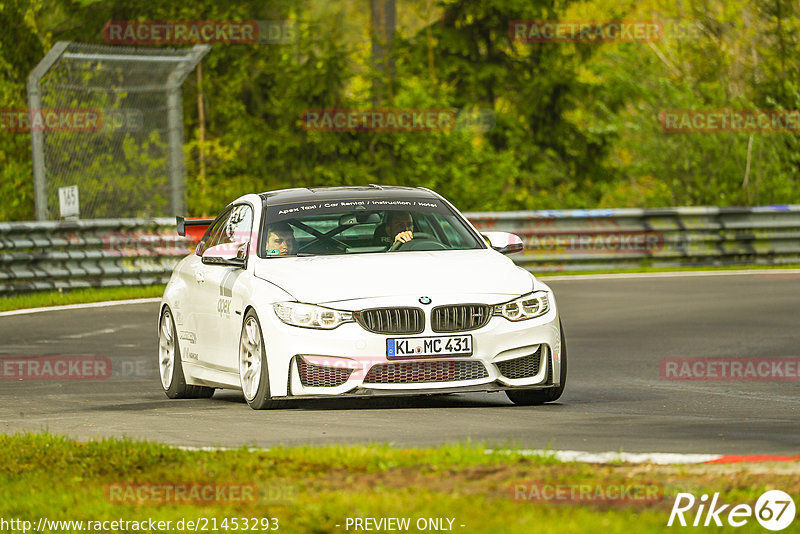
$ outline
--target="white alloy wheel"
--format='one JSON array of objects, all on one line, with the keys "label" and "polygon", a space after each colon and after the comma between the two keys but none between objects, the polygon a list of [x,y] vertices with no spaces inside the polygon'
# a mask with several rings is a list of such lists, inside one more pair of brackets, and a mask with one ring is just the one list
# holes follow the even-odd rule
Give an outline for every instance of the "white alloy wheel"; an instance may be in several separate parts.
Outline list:
[{"label": "white alloy wheel", "polygon": [[180,351],[176,327],[170,308],[165,307],[161,317],[158,332],[159,339],[158,348],[158,367],[162,386],[167,397],[174,399],[179,398],[210,398],[214,392],[214,388],[200,385],[187,385],[181,360]]},{"label": "white alloy wheel", "polygon": [[175,347],[176,341],[173,334],[174,331],[173,326],[172,315],[168,309],[163,313],[159,333],[159,367],[161,382],[164,390],[168,390],[172,384],[173,376],[173,370],[175,363]]},{"label": "white alloy wheel", "polygon": [[261,380],[262,346],[261,332],[259,324],[254,315],[248,315],[244,323],[240,346],[240,355],[239,368],[241,384],[244,395],[248,402],[253,401],[259,388]]},{"label": "white alloy wheel", "polygon": [[276,408],[280,403],[271,399],[265,344],[260,323],[255,311],[251,308],[246,314],[244,319],[240,338],[239,359],[239,371],[241,387],[246,401],[251,408],[257,410]]}]

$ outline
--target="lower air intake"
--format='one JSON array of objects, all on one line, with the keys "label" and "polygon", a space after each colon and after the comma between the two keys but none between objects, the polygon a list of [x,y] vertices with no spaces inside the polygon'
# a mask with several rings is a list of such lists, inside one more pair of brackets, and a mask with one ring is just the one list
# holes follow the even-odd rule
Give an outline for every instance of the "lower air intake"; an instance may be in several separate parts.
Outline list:
[{"label": "lower air intake", "polygon": [[541,346],[535,353],[522,357],[504,361],[495,364],[503,376],[510,379],[514,379],[529,378],[535,376],[540,372],[542,350]]},{"label": "lower air intake", "polygon": [[403,383],[429,383],[474,380],[488,377],[488,373],[485,367],[479,360],[449,360],[447,361],[421,361],[380,364],[373,365],[365,377],[364,383],[398,384]]},{"label": "lower air intake", "polygon": [[307,362],[304,358],[298,356],[298,369],[302,385],[306,387],[337,387],[343,385],[349,378],[353,370],[339,367],[334,367],[318,365]]}]

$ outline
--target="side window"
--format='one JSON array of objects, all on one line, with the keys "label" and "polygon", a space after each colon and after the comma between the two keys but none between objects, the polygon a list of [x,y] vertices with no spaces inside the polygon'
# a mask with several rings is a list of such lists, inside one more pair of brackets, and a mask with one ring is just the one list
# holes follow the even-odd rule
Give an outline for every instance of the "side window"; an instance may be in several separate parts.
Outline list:
[{"label": "side window", "polygon": [[196,253],[201,256],[208,248],[222,244],[251,241],[252,219],[252,208],[248,205],[236,205],[224,214],[216,221],[207,234],[206,240],[200,244]]},{"label": "side window", "polygon": [[209,229],[205,235],[203,241],[198,245],[196,253],[200,257],[207,249],[216,244],[215,242],[221,232],[222,227],[226,224],[231,212],[229,209],[228,211],[218,218]]},{"label": "side window", "polygon": [[252,229],[252,208],[248,205],[243,204],[235,206],[230,212],[230,215],[222,225],[220,233],[215,236],[215,245],[231,243],[240,243],[252,241],[251,231]]}]

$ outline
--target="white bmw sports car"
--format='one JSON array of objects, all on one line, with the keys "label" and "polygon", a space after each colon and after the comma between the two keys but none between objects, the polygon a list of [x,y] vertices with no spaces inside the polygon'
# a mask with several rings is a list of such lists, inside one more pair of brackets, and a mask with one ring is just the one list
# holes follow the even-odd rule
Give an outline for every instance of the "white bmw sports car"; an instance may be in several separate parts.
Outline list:
[{"label": "white bmw sports car", "polygon": [[318,397],[503,391],[515,404],[532,405],[559,399],[566,383],[567,351],[552,289],[503,255],[523,250],[521,238],[504,232],[480,232],[449,202],[429,189],[373,185],[361,187],[300,188],[245,195],[231,203],[216,219],[177,220],[179,233],[205,230],[195,251],[178,263],[165,290],[159,313],[159,366],[162,386],[169,398],[212,397],[215,388],[240,389],[253,409],[280,407],[282,400]]}]

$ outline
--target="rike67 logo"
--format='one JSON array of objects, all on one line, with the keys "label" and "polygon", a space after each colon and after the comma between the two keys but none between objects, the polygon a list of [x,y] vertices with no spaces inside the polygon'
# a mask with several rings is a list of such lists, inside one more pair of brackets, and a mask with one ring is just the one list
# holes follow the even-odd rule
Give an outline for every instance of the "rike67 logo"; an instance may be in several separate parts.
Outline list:
[{"label": "rike67 logo", "polygon": [[738,504],[734,506],[719,503],[719,493],[714,493],[710,501],[708,494],[703,494],[698,500],[692,493],[679,493],[676,497],[667,525],[695,526],[723,526],[725,522],[730,527],[740,527],[745,525],[754,517],[761,526],[772,531],[779,531],[785,529],[793,522],[796,512],[795,504],[792,498],[786,493],[780,490],[768,490],[760,496],[753,507],[748,504]]}]

